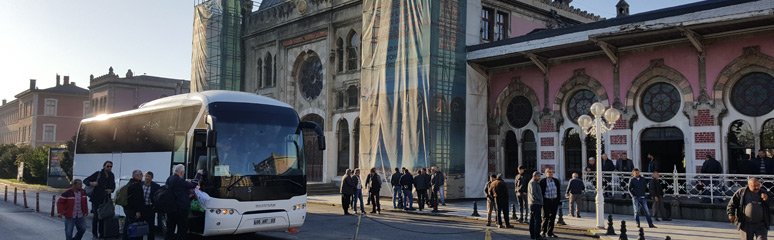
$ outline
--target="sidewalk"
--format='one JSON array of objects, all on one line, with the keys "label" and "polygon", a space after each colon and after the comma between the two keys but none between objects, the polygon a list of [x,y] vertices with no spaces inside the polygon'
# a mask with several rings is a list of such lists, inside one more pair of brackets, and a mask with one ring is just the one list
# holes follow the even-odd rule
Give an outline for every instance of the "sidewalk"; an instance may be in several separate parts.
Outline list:
[{"label": "sidewalk", "polygon": [[[9,190],[7,191],[13,191],[12,187],[17,187],[20,192],[23,188],[29,191],[44,192],[58,193],[62,193],[68,189],[64,188],[53,188],[48,186],[42,185],[22,183],[13,181],[10,181],[6,179],[0,179],[0,184],[9,186]],[[4,189],[0,189],[0,191],[4,191]]]},{"label": "sidewalk", "polygon": [[[681,239],[690,240],[694,239],[713,240],[738,239],[739,235],[734,225],[724,222],[699,221],[680,219],[674,219],[673,221],[667,222],[653,222],[658,228],[644,228],[645,235],[645,239],[656,239],[663,240],[667,235],[674,239]],[[440,215],[444,215],[486,221],[486,206],[483,200],[478,201],[478,212],[482,217],[472,217],[474,201],[470,200],[458,201],[446,202],[447,206],[439,206]],[[568,225],[562,226],[557,225],[557,228],[578,229],[584,229],[590,232],[590,235],[597,235],[601,239],[618,239],[619,235],[611,236],[606,236],[604,229],[596,229],[594,216],[596,214],[592,212],[581,212],[582,218],[569,217],[565,215],[564,220]],[[613,215],[613,225],[617,234],[620,234],[620,226],[621,220],[625,220],[627,227],[627,235],[629,239],[637,239],[639,233],[633,216],[629,215]],[[341,205],[341,195],[324,195],[322,196],[309,196],[307,201],[311,204]],[[380,202],[383,210],[393,210],[391,198],[382,198]],[[431,214],[429,209],[422,212],[414,211],[411,213],[422,214]],[[641,218],[641,225],[646,227],[647,223],[644,218]],[[774,236],[774,231],[770,231],[768,236]],[[370,210],[370,204],[366,210],[368,213]],[[567,214],[566,208],[562,211]]]}]

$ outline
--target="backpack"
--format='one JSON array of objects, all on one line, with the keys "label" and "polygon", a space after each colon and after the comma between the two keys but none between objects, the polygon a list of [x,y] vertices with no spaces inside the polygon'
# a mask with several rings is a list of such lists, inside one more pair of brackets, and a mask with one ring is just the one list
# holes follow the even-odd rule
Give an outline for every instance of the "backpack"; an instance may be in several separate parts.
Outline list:
[{"label": "backpack", "polygon": [[116,195],[115,204],[120,206],[125,207],[128,205],[128,188],[131,183],[127,183],[126,185],[122,186],[119,190]]},{"label": "backpack", "polygon": [[152,197],[152,201],[154,209],[159,212],[167,212],[171,210],[174,211],[175,208],[174,203],[174,196],[166,184],[157,190]]}]

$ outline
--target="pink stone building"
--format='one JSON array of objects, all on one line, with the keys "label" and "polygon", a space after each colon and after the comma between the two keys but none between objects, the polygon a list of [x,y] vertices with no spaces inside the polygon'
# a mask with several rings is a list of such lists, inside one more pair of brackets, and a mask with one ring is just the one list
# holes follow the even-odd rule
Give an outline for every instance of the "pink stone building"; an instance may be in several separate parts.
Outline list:
[{"label": "pink stone building", "polygon": [[[596,101],[618,109],[624,114],[611,132],[603,136],[604,152],[615,159],[625,152],[635,163],[635,167],[648,170],[649,162],[645,157],[650,152],[660,161],[659,171],[696,173],[708,155],[721,161],[725,173],[754,173],[741,167],[747,151],[774,150],[774,11],[770,1],[748,1],[707,1],[628,16],[628,6],[619,5],[619,17],[590,23],[536,32],[499,41],[468,46],[469,82],[484,81],[487,102],[478,107],[487,107],[488,148],[487,157],[490,172],[507,172],[522,164],[535,169],[554,167],[562,179],[567,179],[571,172],[582,171],[586,165],[585,159],[594,156],[595,140],[581,132],[576,120],[581,114],[589,114],[589,106]],[[511,32],[530,32],[513,28]]]},{"label": "pink stone building", "polygon": [[87,115],[92,116],[103,114],[125,111],[138,108],[142,104],[163,97],[190,92],[190,81],[186,80],[174,79],[145,75],[135,76],[130,69],[123,78],[114,73],[111,66],[107,74],[97,77],[90,76],[89,111]]},{"label": "pink stone building", "polygon": [[16,95],[16,99],[10,102],[3,100],[3,104],[0,110],[0,144],[26,144],[34,147],[41,145],[62,145],[75,136],[79,124],[84,115],[88,98],[88,90],[77,86],[74,82],[69,82],[69,76],[64,76],[64,82],[60,82],[60,75],[56,76],[56,86],[45,89],[37,89],[35,80],[30,80],[30,88]]}]

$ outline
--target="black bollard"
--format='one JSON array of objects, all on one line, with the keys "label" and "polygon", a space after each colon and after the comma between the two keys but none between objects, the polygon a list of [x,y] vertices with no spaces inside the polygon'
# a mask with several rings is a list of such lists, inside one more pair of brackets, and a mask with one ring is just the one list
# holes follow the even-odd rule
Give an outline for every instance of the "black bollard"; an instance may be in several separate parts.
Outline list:
[{"label": "black bollard", "polygon": [[628,240],[628,238],[626,232],[626,224],[625,220],[622,220],[621,223],[621,227],[620,231],[621,233],[619,237],[619,240]]},{"label": "black bollard", "polygon": [[557,224],[560,225],[567,225],[564,220],[563,217],[563,205],[560,201],[559,209],[558,218]]},{"label": "black bollard", "polygon": [[14,187],[14,193],[13,202],[15,206],[17,203],[17,189],[18,188]]},{"label": "black bollard", "polygon": [[39,192],[36,192],[36,212],[40,212],[40,204],[39,199],[40,197]]},{"label": "black bollard", "polygon": [[639,230],[638,240],[645,240],[644,231],[644,229],[640,227]]},{"label": "black bollard", "polygon": [[24,208],[28,208],[28,205],[26,193],[26,189],[23,189],[22,194],[23,192],[23,202]]},{"label": "black bollard", "polygon": [[4,201],[7,202],[8,196],[8,187],[6,184],[4,188],[5,189],[4,192]]},{"label": "black bollard", "polygon": [[470,216],[478,217],[480,216],[477,210],[477,201],[474,201],[473,211],[474,211],[472,215]]},{"label": "black bollard", "polygon": [[665,240],[672,240],[670,236],[666,236]]},{"label": "black bollard", "polygon": [[515,221],[519,219],[518,218],[516,211],[516,207],[515,204],[511,204],[512,211],[512,215],[511,219]]},{"label": "black bollard", "polygon": [[50,213],[51,217],[54,217],[55,213],[54,215],[56,203],[56,195],[53,195],[52,198],[51,212]]},{"label": "black bollard", "polygon": [[606,235],[616,235],[613,225],[613,222],[612,215],[609,215],[608,218],[608,224],[607,231]]}]

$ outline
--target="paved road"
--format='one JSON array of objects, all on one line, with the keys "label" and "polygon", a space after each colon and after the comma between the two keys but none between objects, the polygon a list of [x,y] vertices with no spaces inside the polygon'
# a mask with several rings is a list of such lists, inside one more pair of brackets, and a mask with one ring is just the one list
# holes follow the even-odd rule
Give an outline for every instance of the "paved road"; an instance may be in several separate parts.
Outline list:
[{"label": "paved road", "polygon": [[[358,233],[358,239],[483,239],[485,235],[483,222],[452,217],[444,217],[384,211],[382,215],[348,216],[342,216],[338,207],[310,204],[309,213],[305,224],[298,233],[274,232],[236,236],[217,237],[211,239],[352,239]],[[64,228],[62,219],[49,217],[48,213],[37,213],[30,209],[0,200],[0,239],[18,239],[23,240],[58,239],[62,238]],[[517,225],[515,229],[502,229],[490,228],[492,239],[529,239],[526,225]],[[592,238],[579,231],[574,232],[562,231],[556,234],[565,239],[588,239]],[[90,239],[91,235],[88,230],[84,239]]]}]

